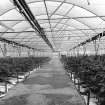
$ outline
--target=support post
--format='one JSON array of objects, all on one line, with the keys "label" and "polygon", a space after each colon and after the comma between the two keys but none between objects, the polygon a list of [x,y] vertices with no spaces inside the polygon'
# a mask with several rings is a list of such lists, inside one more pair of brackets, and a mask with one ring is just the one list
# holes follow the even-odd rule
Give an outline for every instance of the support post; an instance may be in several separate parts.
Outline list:
[{"label": "support post", "polygon": [[87,101],[87,105],[89,105],[90,101],[90,90],[88,90],[87,96],[88,94]]},{"label": "support post", "polygon": [[79,56],[79,48],[77,48],[77,56]]},{"label": "support post", "polygon": [[30,55],[30,50],[29,48],[27,52],[29,58]]},{"label": "support post", "polygon": [[33,54],[31,55],[35,56],[35,50],[33,50]]},{"label": "support post", "polygon": [[78,90],[80,93],[80,80],[78,78]]},{"label": "support post", "polygon": [[3,45],[3,47],[2,52],[4,57],[8,56],[7,55],[7,46],[5,42]]},{"label": "support post", "polygon": [[[97,57],[99,48],[99,43],[97,43],[97,40],[94,40],[93,42],[95,50],[95,54]],[[100,42],[100,37],[99,40]]]},{"label": "support post", "polygon": [[7,83],[5,80],[5,93],[7,93],[8,92]]},{"label": "support post", "polygon": [[20,58],[21,54],[21,47],[18,46],[17,49],[18,55]]},{"label": "support post", "polygon": [[86,54],[86,47],[87,46],[83,45],[83,56],[87,55]]}]

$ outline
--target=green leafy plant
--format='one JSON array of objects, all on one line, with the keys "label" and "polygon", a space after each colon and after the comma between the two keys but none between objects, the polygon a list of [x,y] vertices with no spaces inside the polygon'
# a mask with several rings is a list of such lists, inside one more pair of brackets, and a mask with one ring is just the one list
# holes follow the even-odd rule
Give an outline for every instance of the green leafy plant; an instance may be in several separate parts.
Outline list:
[{"label": "green leafy plant", "polygon": [[100,105],[101,105],[105,104],[105,100],[104,102],[105,98],[105,55],[101,55],[100,57],[100,55],[94,56],[90,55],[92,56],[86,56],[70,57],[62,56],[61,59],[62,63],[63,61],[64,67],[69,73],[72,72],[76,75],[76,77],[80,78],[80,82],[81,80],[80,84],[86,88],[87,88],[98,97],[100,101]]}]

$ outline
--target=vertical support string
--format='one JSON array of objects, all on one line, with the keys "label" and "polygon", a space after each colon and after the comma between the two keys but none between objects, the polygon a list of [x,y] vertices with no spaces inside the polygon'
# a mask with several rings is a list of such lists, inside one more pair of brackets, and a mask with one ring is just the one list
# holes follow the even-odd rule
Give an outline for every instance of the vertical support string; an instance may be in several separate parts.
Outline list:
[{"label": "vertical support string", "polygon": [[87,46],[83,45],[83,56],[87,55],[86,54],[86,47]]}]

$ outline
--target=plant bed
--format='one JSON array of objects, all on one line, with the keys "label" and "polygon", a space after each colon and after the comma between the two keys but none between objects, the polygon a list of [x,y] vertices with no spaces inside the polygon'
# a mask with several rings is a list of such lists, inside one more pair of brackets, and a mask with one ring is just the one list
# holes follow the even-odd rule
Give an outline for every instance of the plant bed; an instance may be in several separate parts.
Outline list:
[{"label": "plant bed", "polygon": [[6,95],[6,91],[7,93],[9,89],[17,83],[20,82],[24,81],[29,75],[35,71],[37,70],[35,69],[42,67],[40,66],[47,62],[51,60],[50,59],[49,57],[23,57],[21,58],[0,58],[0,82],[4,84],[5,85],[0,85],[0,90],[2,95],[3,92],[3,94],[5,93]]},{"label": "plant bed", "polygon": [[72,74],[72,73],[78,77],[75,78],[79,78],[81,82],[78,83],[80,84],[76,83],[76,85],[79,85],[83,87],[84,88],[88,88],[90,92],[96,95],[99,99],[99,101],[100,105],[103,105],[105,99],[105,55],[100,55],[102,56],[98,55],[100,56],[97,55],[97,57],[92,55],[90,56],[86,56],[70,57],[62,56],[61,61],[63,62],[64,66],[64,67],[67,72]]}]

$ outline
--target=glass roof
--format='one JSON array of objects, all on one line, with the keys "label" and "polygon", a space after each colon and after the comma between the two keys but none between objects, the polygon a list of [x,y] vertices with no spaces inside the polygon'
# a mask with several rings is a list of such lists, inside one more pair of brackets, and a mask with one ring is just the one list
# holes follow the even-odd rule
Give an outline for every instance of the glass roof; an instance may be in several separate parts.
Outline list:
[{"label": "glass roof", "polygon": [[[30,8],[33,14],[42,28],[43,28],[45,32],[47,37],[52,44],[56,50],[63,51],[68,51],[75,46],[80,43],[98,34],[103,32],[105,27],[105,0],[45,0],[45,2],[47,7],[47,11],[46,13],[46,8],[44,2],[44,0],[25,0],[28,5]],[[13,5],[13,0],[0,0],[0,37],[15,41],[19,43],[27,45],[31,47],[47,50],[51,50],[41,37],[39,37],[37,33],[36,34],[31,26],[19,12],[17,8]],[[88,52],[93,52],[94,48],[93,42],[89,44],[91,45],[86,45]],[[101,48],[103,52],[104,46],[104,39],[103,37],[100,43]]]}]

